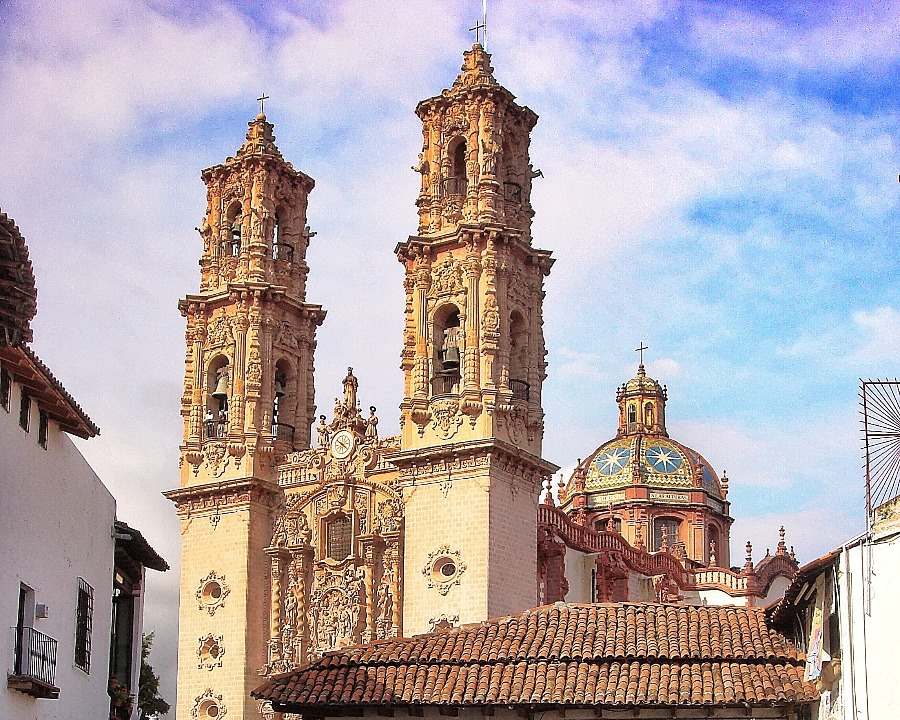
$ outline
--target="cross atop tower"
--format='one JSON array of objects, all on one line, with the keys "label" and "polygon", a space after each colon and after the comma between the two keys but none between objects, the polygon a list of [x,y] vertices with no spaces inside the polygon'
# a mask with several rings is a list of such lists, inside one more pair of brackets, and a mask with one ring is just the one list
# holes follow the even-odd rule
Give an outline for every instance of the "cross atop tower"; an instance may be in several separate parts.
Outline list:
[{"label": "cross atop tower", "polygon": [[478,21],[475,26],[469,29],[470,32],[476,32],[476,43],[480,43],[486,50],[487,42],[486,24],[487,8],[487,0],[482,0],[482,17],[479,23]]},{"label": "cross atop tower", "polygon": [[265,93],[262,93],[260,97],[256,98],[258,99],[256,100],[260,102],[260,114],[264,114],[264,104],[265,100],[270,99]]},{"label": "cross atop tower", "polygon": [[643,366],[643,351],[650,348],[642,343],[641,341],[639,348],[635,349],[635,351],[640,353],[640,359],[639,361],[641,366]]}]

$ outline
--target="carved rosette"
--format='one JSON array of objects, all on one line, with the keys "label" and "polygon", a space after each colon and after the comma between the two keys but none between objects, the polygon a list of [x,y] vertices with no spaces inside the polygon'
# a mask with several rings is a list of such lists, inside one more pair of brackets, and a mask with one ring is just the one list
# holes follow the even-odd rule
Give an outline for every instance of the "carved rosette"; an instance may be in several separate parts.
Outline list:
[{"label": "carved rosette", "polygon": [[217,610],[224,606],[225,599],[230,593],[230,588],[225,582],[225,576],[217,574],[213,569],[205,578],[201,579],[200,583],[195,594],[198,602],[198,609],[206,611],[212,617]]},{"label": "carved rosette", "polygon": [[435,589],[442,595],[447,595],[451,587],[460,585],[460,578],[467,568],[458,551],[452,550],[448,545],[444,545],[429,554],[426,562],[422,570],[423,575],[427,578],[429,588]]},{"label": "carved rosette", "polygon": [[209,632],[207,635],[199,638],[197,651],[198,661],[198,668],[210,670],[222,666],[225,652],[224,644],[222,635],[216,636]]}]

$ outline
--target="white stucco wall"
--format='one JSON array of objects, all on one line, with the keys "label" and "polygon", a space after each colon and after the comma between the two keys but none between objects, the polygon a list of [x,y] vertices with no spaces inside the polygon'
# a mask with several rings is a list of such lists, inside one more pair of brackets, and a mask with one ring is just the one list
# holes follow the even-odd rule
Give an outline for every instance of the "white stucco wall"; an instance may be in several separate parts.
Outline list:
[{"label": "white stucco wall", "polygon": [[841,678],[840,699],[835,710],[842,710],[846,720],[875,720],[897,717],[897,659],[900,646],[900,613],[897,608],[900,595],[900,527],[889,522],[885,528],[876,529],[870,544],[861,538],[846,545],[838,560],[838,600],[841,641]]},{"label": "white stucco wall", "polygon": [[[115,501],[67,435],[51,419],[47,450],[38,445],[38,406],[32,401],[31,431],[27,433],[19,427],[20,386],[13,382],[9,413],[0,406],[0,484],[2,491],[0,510],[0,665],[8,675],[14,673],[15,638],[20,582],[35,590],[35,602],[48,605],[48,618],[32,620],[34,629],[58,641],[55,685],[60,689],[59,699],[37,699],[7,688],[5,681],[0,689],[0,719],[70,720],[74,718],[107,718],[110,699],[107,695],[114,543],[111,532],[115,517]],[[94,589],[93,621],[90,675],[73,664],[79,576]]]}]

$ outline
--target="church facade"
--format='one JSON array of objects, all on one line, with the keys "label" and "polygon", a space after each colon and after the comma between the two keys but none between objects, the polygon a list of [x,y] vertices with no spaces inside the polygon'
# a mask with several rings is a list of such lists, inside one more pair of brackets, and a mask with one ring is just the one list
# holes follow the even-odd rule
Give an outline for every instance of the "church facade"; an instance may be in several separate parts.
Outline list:
[{"label": "church facade", "polygon": [[[542,386],[547,370],[542,318],[543,282],[554,263],[550,253],[532,245],[530,133],[538,118],[494,79],[489,55],[476,43],[451,88],[417,106],[424,142],[415,170],[421,175],[417,233],[395,247],[405,271],[401,366],[404,376],[399,436],[380,437],[375,407],[366,407],[351,368],[329,414],[316,415],[314,388],[315,333],[326,312],[306,298],[307,201],[315,181],[285,161],[274,142],[273,127],[262,113],[250,122],[246,141],[234,156],[202,173],[208,190],[206,214],[198,230],[203,239],[200,289],[178,305],[187,320],[180,487],[166,494],[175,504],[183,527],[177,718],[273,718],[268,699],[250,697],[262,676],[274,677],[311,662],[334,649],[466,625],[566,599],[587,602],[623,600],[754,604],[777,591],[777,579],[790,577],[797,566],[784,546],[758,564],[729,569],[727,485],[700,455],[668,439],[665,428],[665,392],[643,371],[621,391],[622,416],[615,447],[604,445],[580,466],[556,502],[548,490],[557,466],[542,458]],[[653,447],[657,465],[644,476]],[[640,422],[628,414],[640,404]]]}]

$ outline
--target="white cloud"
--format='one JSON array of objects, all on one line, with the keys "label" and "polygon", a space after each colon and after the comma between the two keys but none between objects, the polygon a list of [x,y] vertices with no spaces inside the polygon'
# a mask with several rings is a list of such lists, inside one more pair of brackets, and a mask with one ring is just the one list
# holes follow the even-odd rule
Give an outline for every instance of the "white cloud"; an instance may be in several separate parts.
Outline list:
[{"label": "white cloud", "polygon": [[874,3],[841,3],[822,5],[817,14],[804,12],[802,21],[787,14],[782,18],[766,17],[760,14],[740,9],[723,12],[718,8],[715,16],[701,15],[694,21],[692,35],[694,43],[712,55],[737,57],[769,69],[793,68],[827,73],[854,70],[862,66],[886,66],[900,58],[900,7],[895,1]]}]

